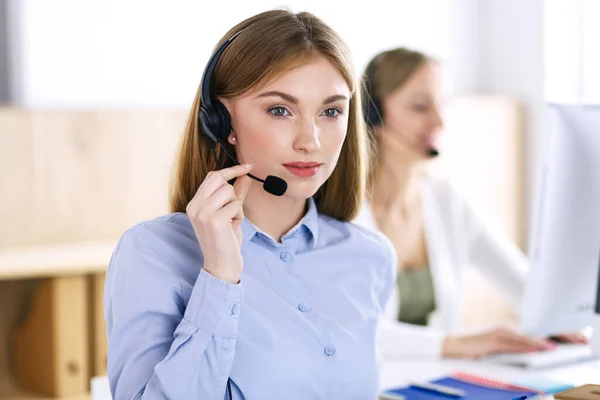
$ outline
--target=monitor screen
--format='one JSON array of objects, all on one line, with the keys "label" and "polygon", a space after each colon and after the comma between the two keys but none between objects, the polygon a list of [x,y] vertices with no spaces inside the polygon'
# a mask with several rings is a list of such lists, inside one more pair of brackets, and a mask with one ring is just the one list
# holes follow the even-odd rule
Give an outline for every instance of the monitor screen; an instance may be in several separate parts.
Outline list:
[{"label": "monitor screen", "polygon": [[[544,112],[544,124],[548,140],[544,140],[540,159],[540,180],[532,211],[531,247],[532,265],[531,277],[525,291],[520,318],[521,330],[534,336],[549,336],[583,329],[589,326],[593,315],[598,309],[598,269],[600,265],[600,224],[591,224],[590,221],[600,221],[600,149],[600,108],[589,108],[574,104],[550,104]],[[556,293],[566,293],[562,297]],[[573,272],[576,265],[577,273]]]}]

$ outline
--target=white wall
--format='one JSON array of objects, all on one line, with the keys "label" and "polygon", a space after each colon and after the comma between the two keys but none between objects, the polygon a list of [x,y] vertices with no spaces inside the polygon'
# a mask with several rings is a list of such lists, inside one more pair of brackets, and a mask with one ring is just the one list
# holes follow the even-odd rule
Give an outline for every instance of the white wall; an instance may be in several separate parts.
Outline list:
[{"label": "white wall", "polygon": [[598,21],[600,17],[600,1],[596,0],[584,0],[583,7],[584,38],[582,60],[585,66],[583,71],[585,84],[583,96],[585,101],[589,102],[600,103],[600,25]]},{"label": "white wall", "polygon": [[545,13],[546,25],[546,98],[553,102],[577,102],[596,103],[600,102],[600,25],[597,21],[600,17],[600,0],[547,0]]},{"label": "white wall", "polygon": [[[280,6],[283,2],[267,0],[204,1],[128,0],[10,0],[15,11],[17,46],[12,61],[18,74],[13,82],[14,103],[31,107],[129,107],[148,106],[185,107],[190,104],[204,66],[215,43],[234,24],[255,13]],[[299,0],[284,2],[294,11],[306,10],[314,12],[339,31],[350,45],[355,56],[357,70],[362,71],[369,58],[382,49],[402,45],[411,46],[430,53],[444,62],[450,75],[454,76],[453,92],[459,94],[473,91],[478,86],[477,53],[477,0],[399,0],[395,1],[377,0],[354,2],[335,0],[325,1]]]},{"label": "white wall", "polygon": [[[344,0],[291,0],[286,2],[269,0],[208,2],[197,0],[8,0],[12,15],[10,28],[17,43],[12,43],[13,103],[30,107],[189,107],[204,65],[217,41],[229,27],[252,14],[285,4],[294,11],[305,10],[312,11],[334,27],[348,42],[355,56],[356,68],[360,72],[375,53],[391,47],[405,45],[427,52],[443,61],[451,81],[452,94],[491,93],[511,96],[522,100],[526,108],[527,128],[526,143],[528,163],[526,170],[528,191],[524,200],[529,206],[534,190],[539,140],[542,134],[542,103],[556,92],[566,93],[564,87],[574,88],[577,84],[575,57],[578,49],[572,44],[576,34],[565,22],[575,21],[574,0],[396,0],[363,0],[354,3]],[[562,16],[561,28],[545,22],[553,14]],[[556,54],[562,55],[563,64],[556,63]],[[593,4],[594,0],[576,0]],[[556,50],[549,57],[548,48]],[[556,52],[557,46],[565,50]]]},{"label": "white wall", "polygon": [[0,1],[0,104],[9,101],[10,97],[9,71],[8,54],[9,54],[8,47],[8,31],[6,22],[8,18],[7,3],[3,1]]},{"label": "white wall", "polygon": [[[526,205],[526,219],[529,219],[532,198],[535,194],[539,143],[542,132],[542,115],[545,92],[546,77],[545,64],[545,48],[546,40],[545,25],[545,0],[494,0],[480,2],[478,18],[480,39],[479,44],[480,92],[510,96],[521,101],[525,108],[525,118],[526,132],[524,140],[526,157],[524,201]],[[525,221],[524,230],[529,230],[528,221]]]},{"label": "white wall", "polygon": [[538,182],[538,169],[540,150],[544,143],[545,131],[543,114],[545,102],[600,102],[600,26],[596,23],[600,15],[600,0],[491,0],[480,3],[478,17],[480,40],[478,45],[480,92],[508,95],[521,100],[526,108],[526,172],[527,176],[525,198],[529,217]]}]

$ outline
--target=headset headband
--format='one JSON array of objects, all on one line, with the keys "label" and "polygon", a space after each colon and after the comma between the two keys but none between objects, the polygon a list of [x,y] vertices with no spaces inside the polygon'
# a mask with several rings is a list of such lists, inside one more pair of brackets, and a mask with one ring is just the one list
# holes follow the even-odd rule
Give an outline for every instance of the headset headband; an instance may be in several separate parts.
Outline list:
[{"label": "headset headband", "polygon": [[216,50],[207,64],[202,76],[201,91],[201,97],[203,105],[210,106],[212,103],[210,90],[211,88],[211,82],[214,71],[219,60],[221,56],[224,51],[231,43],[243,30],[241,30],[232,36],[231,38],[226,41]]}]

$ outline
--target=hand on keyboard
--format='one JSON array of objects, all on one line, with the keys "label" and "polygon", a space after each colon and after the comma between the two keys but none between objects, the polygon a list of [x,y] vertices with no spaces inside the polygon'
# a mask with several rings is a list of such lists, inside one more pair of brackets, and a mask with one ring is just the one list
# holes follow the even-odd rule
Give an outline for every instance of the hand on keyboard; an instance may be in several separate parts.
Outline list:
[{"label": "hand on keyboard", "polygon": [[583,344],[588,344],[588,340],[586,336],[581,333],[577,332],[576,333],[572,333],[552,336],[550,339],[554,340],[560,343]]},{"label": "hand on keyboard", "polygon": [[526,353],[552,349],[557,345],[548,340],[534,338],[507,328],[498,328],[491,331],[479,334],[459,336],[450,336],[446,337],[443,344],[442,353],[443,357],[448,358],[454,358],[473,359],[482,357],[493,354],[506,353]]}]

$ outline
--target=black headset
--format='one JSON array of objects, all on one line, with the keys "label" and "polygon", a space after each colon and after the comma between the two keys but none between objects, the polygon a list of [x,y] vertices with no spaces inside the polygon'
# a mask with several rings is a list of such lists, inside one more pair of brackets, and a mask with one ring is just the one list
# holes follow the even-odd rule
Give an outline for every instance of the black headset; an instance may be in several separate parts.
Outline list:
[{"label": "black headset", "polygon": [[365,73],[365,78],[363,84],[365,96],[363,113],[364,115],[365,121],[369,127],[373,128],[382,124],[383,120],[381,102],[379,98],[374,95],[372,84],[374,73],[379,64],[379,60],[375,58],[367,67]]},{"label": "black headset", "polygon": [[[217,157],[216,148],[219,143],[224,153],[236,164],[240,165],[236,158],[232,156],[222,144],[223,141],[226,141],[231,131],[231,117],[226,107],[216,98],[211,97],[211,83],[216,66],[220,58],[225,50],[238,35],[242,33],[244,29],[242,29],[222,44],[214,53],[207,64],[202,76],[201,87],[201,103],[198,114],[200,130],[210,142],[218,169],[220,163]],[[265,191],[276,196],[281,196],[287,191],[287,182],[281,178],[269,174],[264,180],[248,173],[249,177],[259,182],[263,183],[263,187]]]},{"label": "black headset", "polygon": [[239,31],[229,39],[222,44],[213,54],[208,63],[203,74],[201,84],[201,103],[198,115],[201,130],[211,142],[214,148],[221,140],[226,140],[230,133],[231,129],[231,118],[229,113],[225,106],[217,99],[211,97],[211,81],[217,64],[224,51],[231,43],[242,31]]}]

